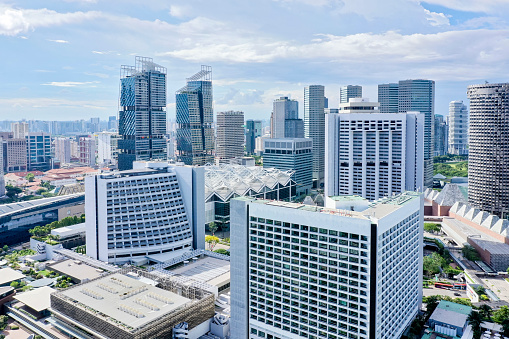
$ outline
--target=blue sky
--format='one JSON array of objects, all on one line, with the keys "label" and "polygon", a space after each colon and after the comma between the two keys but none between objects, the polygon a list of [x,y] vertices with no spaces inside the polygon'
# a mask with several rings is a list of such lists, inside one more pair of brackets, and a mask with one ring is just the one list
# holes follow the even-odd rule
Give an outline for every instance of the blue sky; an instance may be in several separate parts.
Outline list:
[{"label": "blue sky", "polygon": [[447,114],[449,100],[466,100],[466,85],[476,83],[509,81],[509,0],[383,0],[146,0],[46,0],[0,1],[0,119],[74,120],[115,115],[117,110],[120,64],[133,65],[135,55],[153,57],[154,61],[168,68],[168,118],[175,116],[174,92],[185,84],[185,79],[199,70],[201,64],[211,65],[213,69],[215,110],[243,110],[248,118],[268,119],[274,98],[287,95],[302,102],[304,85],[324,84],[331,107],[337,107],[340,85],[359,84],[364,86],[364,95],[376,101],[378,84],[412,78],[432,79],[436,81],[436,114]]}]

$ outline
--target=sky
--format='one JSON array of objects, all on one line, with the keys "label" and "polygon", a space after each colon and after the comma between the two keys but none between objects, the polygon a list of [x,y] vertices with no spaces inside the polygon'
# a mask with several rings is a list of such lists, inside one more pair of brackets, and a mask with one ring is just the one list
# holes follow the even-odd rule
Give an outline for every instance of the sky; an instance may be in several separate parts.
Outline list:
[{"label": "sky", "polygon": [[377,101],[377,84],[407,79],[431,79],[436,81],[435,96],[435,114],[447,114],[450,100],[463,100],[467,105],[466,88],[469,84],[509,82],[509,0],[282,0],[22,0],[0,1],[0,120],[36,119],[41,120],[73,120],[97,117],[104,119],[118,111],[120,65],[134,65],[135,56],[152,57],[155,62],[167,68],[168,119],[175,118],[175,92],[185,85],[185,79],[199,71],[202,65],[213,66],[214,111],[243,110],[247,119],[269,119],[273,100],[281,96],[288,96],[299,101],[299,116],[303,117],[303,90],[306,85],[320,84],[325,86],[330,107],[337,107],[339,100],[339,86],[348,84],[363,85],[364,97]]}]

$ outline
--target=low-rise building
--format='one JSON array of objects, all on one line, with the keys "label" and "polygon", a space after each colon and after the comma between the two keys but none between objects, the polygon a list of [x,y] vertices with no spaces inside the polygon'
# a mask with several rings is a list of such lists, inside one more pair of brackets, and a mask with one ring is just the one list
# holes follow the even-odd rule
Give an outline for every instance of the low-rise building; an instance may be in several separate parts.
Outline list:
[{"label": "low-rise building", "polygon": [[435,310],[430,317],[428,323],[431,328],[436,332],[448,335],[454,337],[461,337],[468,326],[467,318],[472,311],[472,307],[443,300],[441,300]]},{"label": "low-rise building", "polygon": [[13,282],[17,282],[21,281],[21,279],[25,278],[25,275],[20,272],[9,267],[4,268],[0,269],[0,287],[3,286],[7,286],[11,284]]}]

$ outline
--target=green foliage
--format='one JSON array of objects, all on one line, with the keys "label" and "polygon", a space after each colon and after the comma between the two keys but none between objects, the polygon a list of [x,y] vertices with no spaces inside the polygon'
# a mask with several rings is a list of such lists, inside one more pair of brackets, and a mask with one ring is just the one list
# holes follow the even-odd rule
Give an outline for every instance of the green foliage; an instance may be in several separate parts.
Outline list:
[{"label": "green foliage", "polygon": [[437,232],[437,233],[441,231],[441,226],[440,224],[432,223],[424,223],[424,229],[426,232],[433,233]]},{"label": "green foliage", "polygon": [[464,161],[468,160],[468,157],[464,155],[460,155],[446,154],[448,155],[436,156],[434,158],[434,163],[444,163],[450,161]]},{"label": "green foliage", "polygon": [[231,254],[225,249],[219,248],[221,249],[218,249],[214,250],[214,252],[222,254],[230,256],[229,255]]},{"label": "green foliage", "polygon": [[10,325],[10,329],[13,330],[18,330],[19,328],[19,326],[15,325]]},{"label": "green foliage", "polygon": [[38,240],[42,241],[53,240],[57,240],[53,236],[49,237],[51,232],[51,230],[59,228],[73,225],[85,222],[85,217],[83,213],[80,217],[75,216],[71,217],[66,217],[59,221],[55,221],[51,223],[44,226],[37,226],[29,230],[29,232],[32,236]]},{"label": "green foliage", "polygon": [[9,248],[8,245],[4,245],[2,249],[3,249],[4,252],[8,252]]},{"label": "green foliage", "polygon": [[25,179],[29,181],[29,182],[33,182],[35,179],[35,175],[32,173],[28,173],[25,177]]},{"label": "green foliage", "polygon": [[205,241],[208,245],[210,250],[212,251],[217,243],[219,242],[219,238],[215,236],[213,236],[209,235],[205,237]]},{"label": "green foliage", "polygon": [[423,259],[423,270],[425,275],[429,277],[430,277],[441,272],[441,269],[446,267],[448,265],[447,260],[442,257],[438,253],[434,252],[429,256],[425,256]]},{"label": "green foliage", "polygon": [[15,281],[11,282],[10,286],[16,289],[17,288],[19,287],[19,283],[18,281]]},{"label": "green foliage", "polygon": [[18,187],[15,187],[11,185],[6,185],[5,187],[7,196],[12,199],[16,199],[18,198],[18,194],[22,193],[22,189]]},{"label": "green foliage", "polygon": [[86,254],[86,245],[82,245],[80,246],[79,246],[75,248],[75,252],[83,254]]},{"label": "green foliage", "polygon": [[5,315],[0,315],[0,332],[4,330],[6,328],[9,317]]},{"label": "green foliage", "polygon": [[472,261],[477,261],[481,260],[481,259],[478,253],[474,247],[470,245],[465,245],[462,249],[462,253],[465,258]]},{"label": "green foliage", "polygon": [[214,235],[214,234],[218,229],[218,227],[215,222],[210,222],[208,226],[209,231]]},{"label": "green foliage", "polygon": [[42,181],[40,186],[44,187],[45,188],[49,191],[50,191],[56,188],[52,185],[48,182],[50,181]]},{"label": "green foliage", "polygon": [[467,319],[468,322],[471,326],[474,331],[474,338],[480,338],[481,330],[480,326],[483,321],[483,318],[481,313],[475,310],[472,310]]},{"label": "green foliage", "polygon": [[464,177],[468,176],[468,162],[464,161],[466,162],[461,162],[453,164],[450,164],[436,163],[433,165],[434,169],[434,174],[438,174],[439,173],[446,176],[447,177]]},{"label": "green foliage", "polygon": [[509,322],[509,307],[507,306],[501,306],[499,309],[493,312],[492,319],[493,321],[499,324],[503,324],[504,323]]}]

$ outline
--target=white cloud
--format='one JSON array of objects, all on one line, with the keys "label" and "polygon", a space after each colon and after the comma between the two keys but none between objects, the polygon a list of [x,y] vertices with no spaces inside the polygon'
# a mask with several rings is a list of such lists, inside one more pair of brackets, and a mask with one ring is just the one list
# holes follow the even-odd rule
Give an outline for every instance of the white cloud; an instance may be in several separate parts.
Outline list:
[{"label": "white cloud", "polygon": [[188,16],[190,13],[190,11],[189,7],[176,5],[171,5],[169,14],[174,17],[180,18]]},{"label": "white cloud", "polygon": [[90,108],[103,110],[115,104],[114,100],[110,101],[102,100],[95,101],[85,100],[74,100],[55,98],[50,98],[42,97],[40,98],[0,98],[0,105],[10,106],[11,107],[26,108],[35,107],[33,108],[52,107],[66,107],[81,108],[87,106]]},{"label": "white cloud", "polygon": [[100,77],[98,78],[102,78],[104,79],[109,78],[109,75],[108,74],[100,73],[93,73],[85,72],[84,74],[86,75]]},{"label": "white cloud", "polygon": [[100,12],[79,12],[61,13],[47,9],[17,9],[4,4],[0,4],[0,35],[14,36],[20,33],[31,31],[39,27],[47,27],[65,24],[73,24],[92,19],[98,18],[101,14]]},{"label": "white cloud", "polygon": [[62,82],[52,82],[41,84],[46,86],[65,87],[73,87],[87,85],[91,85],[95,84],[100,83],[99,81],[85,82],[79,82],[66,81]]},{"label": "white cloud", "polygon": [[446,26],[450,25],[449,18],[448,16],[447,16],[443,13],[432,12],[426,9],[424,9],[425,13],[426,13],[428,22],[433,26],[442,26],[446,25]]},{"label": "white cloud", "polygon": [[421,2],[437,5],[456,10],[463,11],[474,12],[495,13],[501,10],[505,11],[509,11],[509,1],[505,0],[426,0]]},{"label": "white cloud", "polygon": [[48,41],[52,42],[65,44],[69,44],[69,41],[65,40],[56,39],[58,40],[56,40],[48,39]]}]

